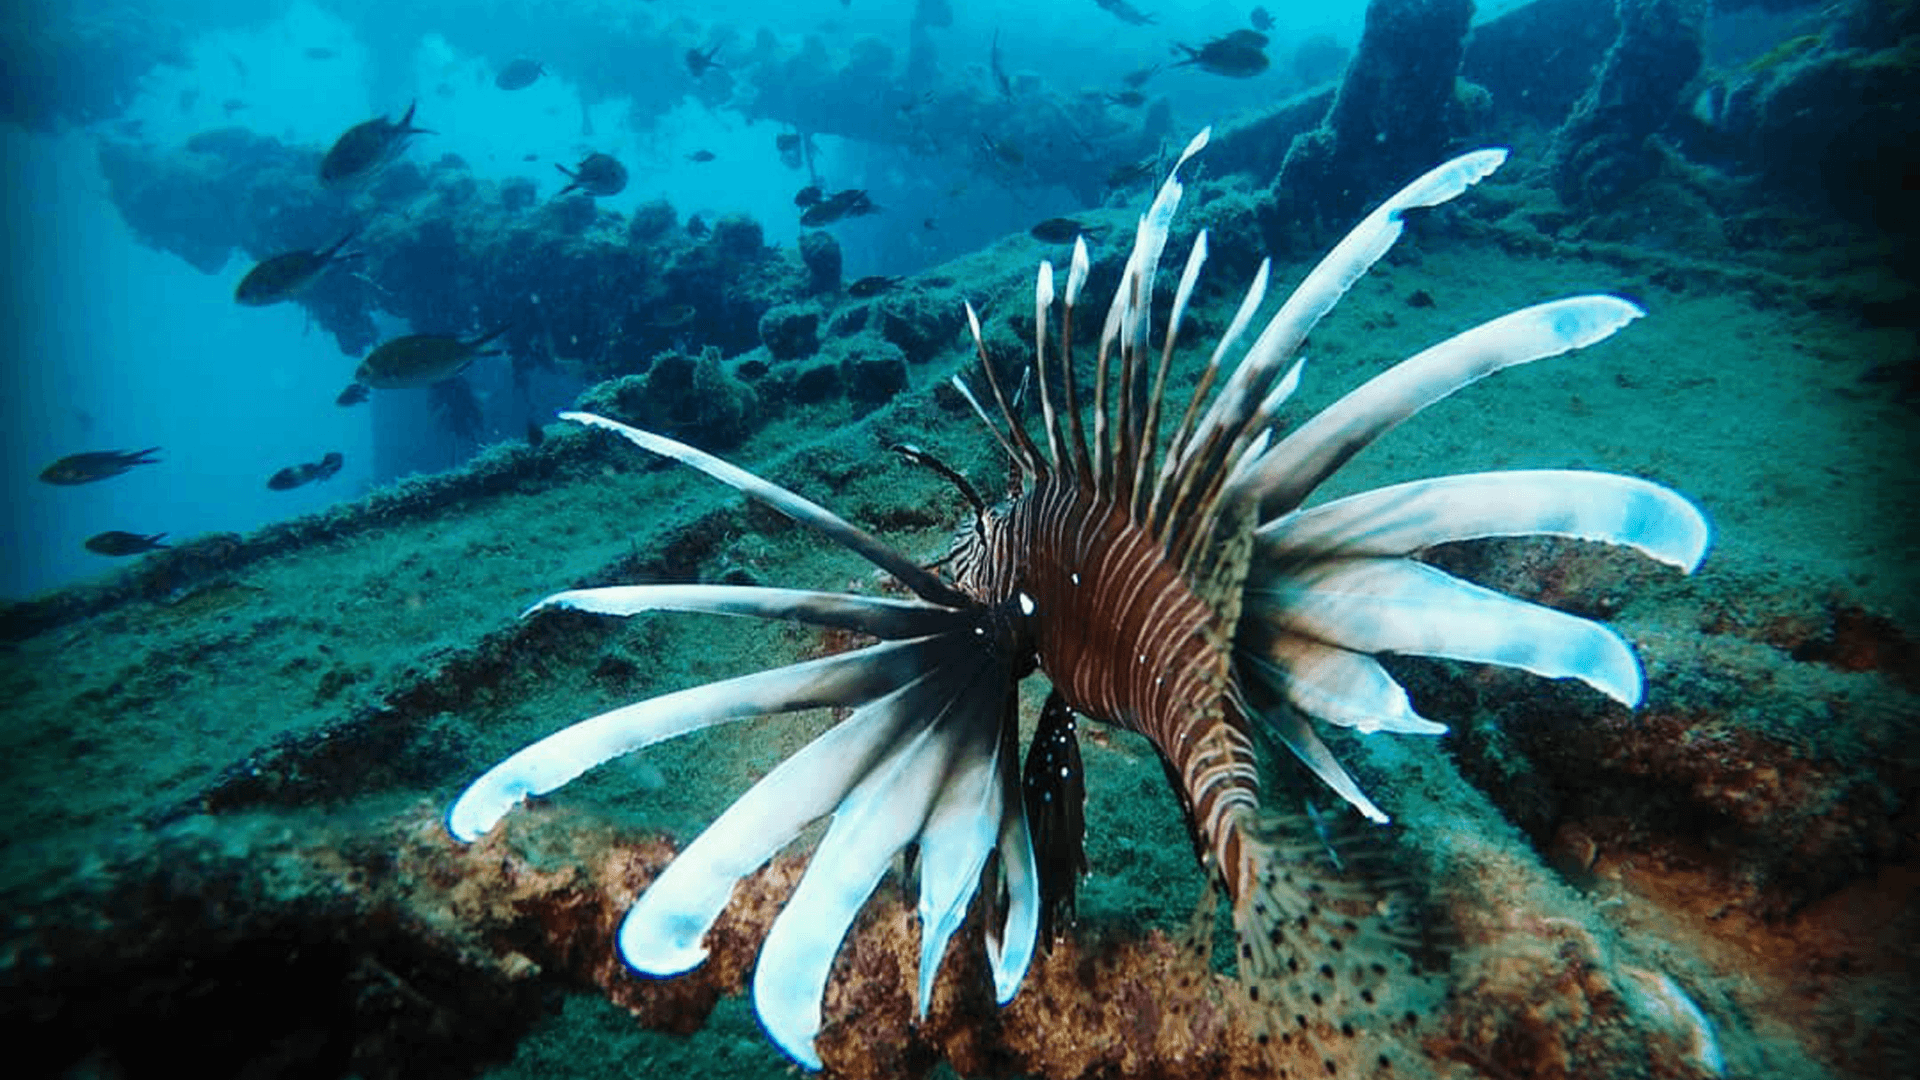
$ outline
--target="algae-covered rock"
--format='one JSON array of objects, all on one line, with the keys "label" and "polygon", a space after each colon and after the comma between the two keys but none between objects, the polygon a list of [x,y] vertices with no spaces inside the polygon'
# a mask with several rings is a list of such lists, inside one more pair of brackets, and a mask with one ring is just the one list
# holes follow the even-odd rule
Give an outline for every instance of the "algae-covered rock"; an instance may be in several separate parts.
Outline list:
[{"label": "algae-covered rock", "polygon": [[774,358],[781,360],[797,359],[812,355],[820,348],[818,331],[820,312],[810,305],[788,304],[770,309],[760,320],[760,338]]},{"label": "algae-covered rock", "polygon": [[809,274],[808,291],[815,293],[836,290],[839,286],[842,270],[842,253],[838,242],[824,230],[813,230],[802,235],[799,242],[800,257]]}]

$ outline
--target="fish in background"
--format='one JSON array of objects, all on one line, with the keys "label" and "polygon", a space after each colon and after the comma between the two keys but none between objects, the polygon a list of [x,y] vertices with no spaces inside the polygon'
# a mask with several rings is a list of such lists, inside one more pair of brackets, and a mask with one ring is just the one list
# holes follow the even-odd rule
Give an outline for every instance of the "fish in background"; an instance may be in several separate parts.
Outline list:
[{"label": "fish in background", "polygon": [[360,383],[351,383],[335,399],[336,406],[349,407],[366,402],[370,394],[370,388]]},{"label": "fish in background", "polygon": [[716,160],[717,155],[711,151],[703,148],[695,151],[687,155],[687,160],[696,163],[707,163]]},{"label": "fish in background", "polygon": [[496,75],[494,83],[497,88],[507,91],[514,91],[526,88],[548,72],[540,62],[529,58],[516,58],[504,66]]},{"label": "fish in background", "polygon": [[140,554],[169,546],[161,542],[166,533],[146,535],[117,530],[110,530],[95,535],[84,542],[86,550],[105,556],[120,557]]},{"label": "fish in background", "polygon": [[328,452],[320,461],[289,466],[278,470],[268,480],[266,485],[270,490],[281,491],[292,490],[310,483],[327,479],[338,473],[344,463],[344,456],[338,452]]},{"label": "fish in background", "polygon": [[355,385],[371,389],[399,389],[427,387],[455,376],[480,357],[500,355],[502,350],[483,347],[506,332],[510,327],[504,324],[470,341],[443,334],[412,334],[393,339],[378,346],[362,361],[355,374]]},{"label": "fish in background", "polygon": [[42,470],[38,479],[50,484],[68,486],[95,482],[117,476],[129,471],[133,466],[158,463],[148,455],[159,453],[160,446],[137,451],[108,450],[77,453],[59,459]]},{"label": "fish in background", "polygon": [[1155,17],[1138,9],[1126,0],[1093,0],[1097,6],[1130,25],[1142,26],[1151,24],[1156,21]]},{"label": "fish in background", "polygon": [[321,250],[298,250],[272,256],[258,263],[242,278],[235,291],[235,301],[246,306],[266,306],[289,299],[316,279],[330,264],[363,257],[361,252],[341,253],[341,249],[359,233],[358,227],[350,230],[331,246]]},{"label": "fish in background", "polygon": [[573,171],[555,163],[555,168],[570,178],[571,182],[556,194],[554,198],[560,198],[576,190],[581,190],[592,196],[613,196],[624,190],[628,180],[628,172],[622,164],[610,155],[596,152],[588,155]]},{"label": "fish in background", "polygon": [[707,71],[722,68],[714,59],[722,46],[717,45],[703,54],[698,48],[688,49],[684,55],[684,62],[691,75],[696,78],[702,77]]},{"label": "fish in background", "polygon": [[1010,80],[1002,64],[1000,51],[998,47],[998,33],[997,28],[993,36],[990,49],[990,69],[1001,95],[1011,100],[1013,93]]},{"label": "fish in background", "polygon": [[895,287],[902,279],[896,276],[870,275],[854,281],[847,286],[847,295],[857,298],[866,298],[878,295]]},{"label": "fish in background", "polygon": [[1256,6],[1250,13],[1250,22],[1254,29],[1264,32],[1268,32],[1272,30],[1275,24],[1271,14],[1263,7]]},{"label": "fish in background", "polygon": [[1034,239],[1047,243],[1063,244],[1072,242],[1075,238],[1084,236],[1090,239],[1096,238],[1105,228],[1098,226],[1090,226],[1070,217],[1053,217],[1040,222],[1031,227],[1029,233]]},{"label": "fish in background", "polygon": [[1250,29],[1240,29],[1215,39],[1198,49],[1176,42],[1175,49],[1187,53],[1186,58],[1175,62],[1175,66],[1192,65],[1210,73],[1233,78],[1250,78],[1266,71],[1270,62],[1264,50],[1268,42],[1266,35]]},{"label": "fish in background", "polygon": [[342,185],[368,177],[398,157],[410,136],[421,134],[436,134],[432,131],[411,126],[418,102],[413,102],[398,123],[390,121],[383,115],[351,127],[337,139],[322,160],[319,173],[322,183],[331,186]]},{"label": "fish in background", "polygon": [[881,208],[872,202],[863,189],[847,189],[830,195],[819,196],[806,206],[801,216],[801,224],[811,227],[818,227],[849,217],[856,217],[878,212]]},{"label": "fish in background", "polygon": [[805,160],[811,148],[799,133],[782,133],[776,136],[775,147],[783,165],[792,169],[802,169],[805,165]]}]

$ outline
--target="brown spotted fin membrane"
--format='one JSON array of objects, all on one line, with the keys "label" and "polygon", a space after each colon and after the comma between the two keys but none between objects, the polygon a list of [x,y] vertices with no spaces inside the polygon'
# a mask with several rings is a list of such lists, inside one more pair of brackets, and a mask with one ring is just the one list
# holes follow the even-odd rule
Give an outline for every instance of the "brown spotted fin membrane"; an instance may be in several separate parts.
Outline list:
[{"label": "brown spotted fin membrane", "polygon": [[[1244,1015],[1271,1076],[1283,1078],[1420,1076],[1432,1068],[1420,1051],[1420,1021],[1436,1007],[1443,992],[1442,980],[1426,972],[1435,968],[1438,950],[1420,919],[1421,904],[1392,869],[1388,840],[1378,826],[1344,825],[1328,836],[1320,820],[1305,812],[1278,812],[1266,807],[1256,824],[1244,817],[1239,879],[1228,881],[1235,970],[1250,1006]],[[1212,954],[1218,887],[1211,884],[1183,944],[1201,956]]]}]

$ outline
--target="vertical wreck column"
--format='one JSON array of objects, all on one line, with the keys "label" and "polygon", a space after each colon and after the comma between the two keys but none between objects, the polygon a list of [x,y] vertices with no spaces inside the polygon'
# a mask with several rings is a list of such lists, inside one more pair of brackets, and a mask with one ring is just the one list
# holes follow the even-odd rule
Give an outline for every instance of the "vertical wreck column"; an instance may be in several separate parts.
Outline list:
[{"label": "vertical wreck column", "polygon": [[1703,31],[1709,0],[1617,0],[1618,34],[1599,67],[1596,78],[1555,135],[1551,167],[1554,190],[1568,206],[1587,210],[1601,207],[1652,178],[1658,167],[1659,155],[1649,140],[1677,112],[1682,91],[1701,69],[1703,60]]},{"label": "vertical wreck column", "polygon": [[1447,118],[1473,7],[1472,0],[1370,0],[1361,41],[1322,126],[1295,138],[1289,149],[1279,181],[1280,190],[1320,216],[1344,219],[1359,211],[1365,201],[1395,189],[1441,160],[1447,151]]}]

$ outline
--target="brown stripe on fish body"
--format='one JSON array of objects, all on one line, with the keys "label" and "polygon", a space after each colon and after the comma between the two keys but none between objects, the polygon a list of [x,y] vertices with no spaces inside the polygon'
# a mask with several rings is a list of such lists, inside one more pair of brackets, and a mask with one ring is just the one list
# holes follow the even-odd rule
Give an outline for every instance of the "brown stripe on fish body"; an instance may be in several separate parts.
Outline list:
[{"label": "brown stripe on fish body", "polygon": [[1240,857],[1237,825],[1240,811],[1258,808],[1258,786],[1254,750],[1232,696],[1229,639],[1214,608],[1196,594],[1160,543],[1110,501],[1068,480],[1047,478],[1008,508],[998,549],[1024,553],[1014,584],[1033,600],[1033,645],[1049,678],[1074,711],[1145,734],[1155,743],[1181,781],[1182,802],[1200,841],[1210,846],[1231,883]]}]

